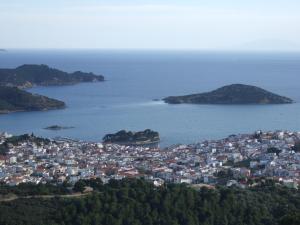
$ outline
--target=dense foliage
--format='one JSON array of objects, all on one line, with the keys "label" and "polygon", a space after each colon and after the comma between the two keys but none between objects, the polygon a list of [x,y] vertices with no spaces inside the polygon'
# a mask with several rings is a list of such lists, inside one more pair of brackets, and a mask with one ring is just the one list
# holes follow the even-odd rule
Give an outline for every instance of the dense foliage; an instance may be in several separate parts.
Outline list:
[{"label": "dense foliage", "polygon": [[[8,225],[15,224],[64,224],[81,225],[88,224],[115,225],[119,224],[126,225],[192,225],[197,224],[212,225],[300,225],[300,196],[298,190],[287,189],[282,187],[268,186],[245,190],[239,189],[230,189],[219,186],[216,190],[204,188],[199,190],[195,190],[184,185],[178,185],[172,184],[162,187],[156,188],[151,184],[142,180],[127,180],[117,181],[112,180],[109,184],[103,185],[99,182],[94,182],[90,183],[96,191],[92,194],[79,198],[29,199],[20,199],[13,201],[0,203],[0,224],[4,224]],[[80,181],[82,184],[77,186],[82,186],[84,181]]]},{"label": "dense foliage", "polygon": [[0,144],[0,155],[4,155],[8,153],[9,147],[9,145],[18,145],[19,143],[23,143],[27,141],[33,143],[34,143],[38,146],[39,146],[51,143],[50,142],[50,140],[46,138],[38,137],[33,134],[22,134],[24,135],[13,136],[5,140],[4,143]]},{"label": "dense foliage", "polygon": [[90,82],[95,80],[99,81],[103,81],[104,77],[100,75],[98,76],[91,73],[85,73],[78,71],[73,73],[69,73],[48,67],[47,65],[23,65],[14,69],[0,69],[0,85],[7,86],[29,87],[35,85],[43,85],[47,86],[50,85],[59,85],[72,84],[82,82]]},{"label": "dense foliage", "polygon": [[300,152],[300,140],[298,140],[298,142],[297,140],[295,144],[292,148],[292,150],[294,150],[296,152]]},{"label": "dense foliage", "polygon": [[5,196],[5,195],[14,194],[18,196],[26,196],[45,195],[61,195],[70,193],[70,191],[68,188],[67,184],[58,185],[48,184],[40,184],[26,183],[22,183],[17,186],[11,186],[3,184],[0,185],[0,195]]},{"label": "dense foliage", "polygon": [[159,133],[151,130],[149,129],[145,129],[147,130],[136,132],[134,132],[122,130],[114,134],[108,134],[104,136],[103,141],[107,143],[127,143],[136,144],[146,142],[158,142],[159,140]]},{"label": "dense foliage", "polygon": [[7,143],[2,143],[4,144],[0,144],[0,155],[6,155],[9,151],[9,149]]},{"label": "dense foliage", "polygon": [[163,99],[166,103],[173,104],[189,103],[194,104],[282,104],[293,103],[293,100],[289,98],[275,94],[255,86],[240,84],[233,84],[222,87],[210,92],[181,96],[171,96]]},{"label": "dense foliage", "polygon": [[65,107],[65,103],[61,101],[53,99],[43,96],[29,93],[29,92],[13,87],[8,87],[0,86],[0,112],[21,111],[30,111],[52,109],[61,108]]},{"label": "dense foliage", "polygon": [[27,141],[33,143],[37,144],[39,146],[45,144],[49,144],[50,142],[50,140],[46,138],[39,137],[35,136],[32,132],[32,134],[26,134],[15,136],[13,136],[9,138],[4,142],[9,143],[11,143],[13,145],[17,145],[18,143],[22,143]]},{"label": "dense foliage", "polygon": [[279,155],[281,152],[281,150],[275,147],[271,147],[267,149],[267,152],[270,153],[276,153],[274,154]]}]

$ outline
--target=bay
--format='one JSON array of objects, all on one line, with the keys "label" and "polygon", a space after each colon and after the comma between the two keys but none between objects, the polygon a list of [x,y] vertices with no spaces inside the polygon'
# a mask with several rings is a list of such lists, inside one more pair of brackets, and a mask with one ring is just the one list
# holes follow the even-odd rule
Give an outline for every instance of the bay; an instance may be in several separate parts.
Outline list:
[{"label": "bay", "polygon": [[[105,134],[115,132],[122,129],[137,131],[149,128],[159,132],[162,140],[161,145],[165,146],[178,143],[192,143],[207,139],[223,138],[231,134],[244,133],[250,133],[258,129],[267,130],[275,130],[280,129],[296,131],[300,129],[300,53],[201,52],[197,51],[151,51],[117,50],[11,50],[0,53],[0,68],[13,68],[23,64],[46,64],[52,67],[71,72],[78,70],[104,75],[107,81],[99,83],[87,83],[70,86],[50,87],[34,87],[29,91],[65,101],[67,105],[67,109],[42,112],[24,112],[0,115],[0,130],[15,134],[30,133],[46,137],[64,136],[83,140],[100,141]],[[233,83],[239,83],[255,85],[291,98],[297,103],[286,105],[169,105],[162,102],[152,100],[174,95],[180,95],[207,91]],[[42,129],[46,126],[57,125],[76,127],[72,129],[54,131]]]}]

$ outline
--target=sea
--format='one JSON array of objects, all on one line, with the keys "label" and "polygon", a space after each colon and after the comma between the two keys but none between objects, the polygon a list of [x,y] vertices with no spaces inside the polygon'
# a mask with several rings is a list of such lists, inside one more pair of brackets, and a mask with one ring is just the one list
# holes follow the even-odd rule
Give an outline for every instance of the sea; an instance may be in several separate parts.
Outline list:
[{"label": "sea", "polygon": [[[161,137],[161,146],[195,143],[207,140],[224,138],[232,134],[251,133],[257,130],[281,130],[300,131],[300,53],[266,52],[169,51],[143,50],[9,50],[0,54],[0,68],[13,68],[25,64],[45,64],[58,69],[69,72],[78,71],[91,72],[104,75],[107,81],[96,83],[84,83],[68,86],[36,87],[29,89],[28,91],[65,101],[67,105],[67,109],[38,112],[22,112],[0,115],[0,131],[6,131],[15,135],[29,133],[44,137],[67,137],[75,139],[100,142],[105,134],[117,132],[122,129],[136,131],[151,129],[159,132]],[[292,98],[295,104],[279,105],[169,105],[160,100],[167,96],[206,92],[225,85],[239,83],[259,86],[275,93]],[[61,125],[75,128],[55,131],[43,129],[52,125]]]}]

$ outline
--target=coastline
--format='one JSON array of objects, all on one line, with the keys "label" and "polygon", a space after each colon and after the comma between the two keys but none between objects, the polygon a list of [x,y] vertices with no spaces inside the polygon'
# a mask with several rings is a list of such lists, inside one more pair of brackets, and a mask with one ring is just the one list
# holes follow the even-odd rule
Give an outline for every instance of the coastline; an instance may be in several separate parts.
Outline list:
[{"label": "coastline", "polygon": [[132,142],[103,142],[103,144],[115,144],[119,145],[132,146],[143,146],[154,145],[158,145],[160,142],[160,140],[156,140],[158,141],[148,141]]},{"label": "coastline", "polygon": [[66,109],[67,107],[66,105],[61,107],[47,108],[32,110],[25,110],[27,109],[21,110],[0,110],[0,116],[3,115],[15,113],[26,112],[40,112],[53,110],[57,110]]},{"label": "coastline", "polygon": [[[300,126],[298,115],[300,111],[299,83],[297,74],[300,56],[275,54],[271,55],[238,54],[238,53],[227,54],[181,53],[164,54],[152,52],[150,56],[145,53],[132,53],[122,54],[118,52],[95,52],[87,59],[85,51],[77,52],[60,51],[59,55],[52,51],[25,51],[21,52],[12,51],[6,56],[2,54],[1,61],[4,67],[14,67],[27,60],[39,63],[45,63],[67,71],[75,71],[79,69],[107,74],[110,82],[104,83],[84,83],[66,87],[50,88],[42,86],[28,91],[59,99],[59,95],[68,105],[68,110],[58,110],[50,113],[34,112],[4,114],[0,119],[1,128],[15,133],[26,132],[33,132],[39,135],[55,136],[55,133],[41,129],[49,124],[68,124],[75,125],[77,129],[60,131],[61,135],[76,138],[82,138],[88,141],[96,141],[110,131],[115,131],[125,128],[136,130],[149,127],[161,131],[163,136],[160,145],[165,146],[180,143],[192,143],[199,140],[221,138],[230,133],[245,133],[259,129],[272,130],[277,128],[291,130],[297,130]],[[185,105],[175,106],[153,101],[153,104],[148,104],[149,100],[160,99],[165,96],[186,94],[212,90],[232,81],[246,83],[264,87],[273,92],[289,96],[295,100],[295,104],[275,105]],[[275,78],[270,81],[265,78],[260,80],[262,63],[268,77]],[[280,75],[272,69],[274,60],[279,63],[277,67],[285,76]],[[186,71],[187,79],[182,86],[179,82],[183,80],[182,68],[191,68]],[[73,60],[81,60],[81,65],[74,64],[70,61],[65,61],[68,57]],[[139,70],[132,70],[140,60],[144,61]],[[105,64],[94,65],[93,61],[104,59]],[[159,61],[168,61],[171,63],[161,65]],[[166,71],[170,71],[170,76],[163,76]],[[128,58],[126,65],[122,63]],[[214,69],[213,75],[208,73]],[[241,59],[235,62],[231,59]],[[157,68],[155,73],[151,68]],[[143,85],[142,81],[150,85]],[[136,104],[141,102],[146,104]],[[45,62],[40,61],[44,58]]]}]

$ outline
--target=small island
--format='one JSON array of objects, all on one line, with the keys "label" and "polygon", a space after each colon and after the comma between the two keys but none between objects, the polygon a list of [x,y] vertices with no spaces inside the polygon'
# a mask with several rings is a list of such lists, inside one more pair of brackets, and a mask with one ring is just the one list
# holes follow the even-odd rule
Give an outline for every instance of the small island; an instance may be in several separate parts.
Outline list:
[{"label": "small island", "polygon": [[273,93],[258,87],[249,85],[239,84],[234,84],[225,86],[210,92],[180,96],[171,96],[163,99],[166,103],[173,104],[288,104],[293,103],[292,99],[282,96]]},{"label": "small island", "polygon": [[113,143],[123,145],[148,145],[155,144],[159,143],[160,140],[159,133],[151,130],[149,129],[145,129],[147,130],[137,132],[133,132],[124,130],[122,130],[114,134],[108,134],[104,136],[103,141],[105,144],[109,143]]},{"label": "small island", "polygon": [[46,65],[23,65],[13,69],[0,69],[0,86],[7,86],[11,87],[13,86],[21,88],[29,88],[35,86],[42,86],[65,85],[70,85],[79,83],[84,82],[99,82],[104,81],[104,77],[101,75],[96,75],[92,73],[88,73],[77,71],[72,73],[68,73],[57,69],[51,68]]},{"label": "small island", "polygon": [[33,94],[23,90],[21,90],[15,87],[8,87],[0,86],[0,113],[6,113],[24,111],[41,111],[55,109],[60,109],[65,108],[65,103],[61,101],[49,98],[41,95]]},{"label": "small island", "polygon": [[51,130],[55,131],[68,129],[72,129],[75,127],[69,126],[63,126],[57,125],[54,125],[50,126],[43,128],[47,130]]}]

